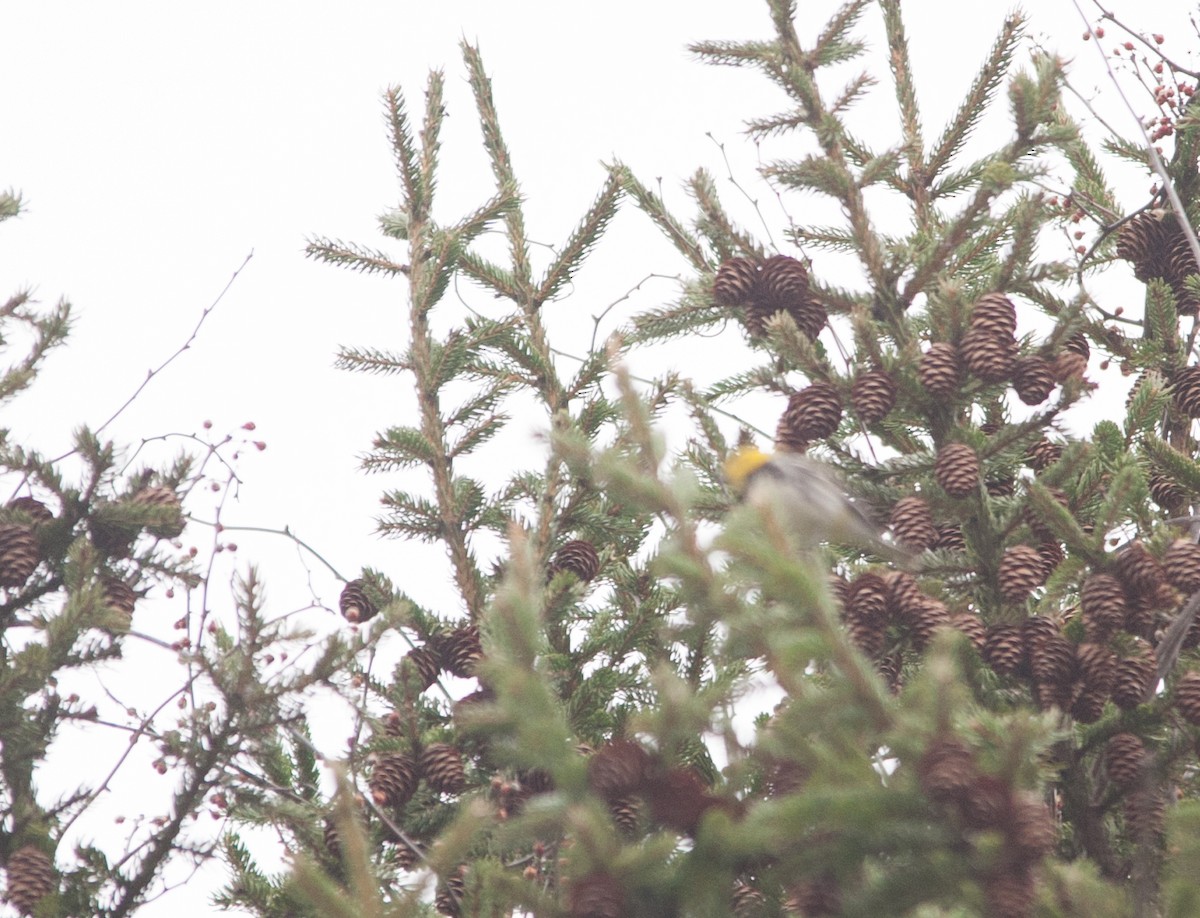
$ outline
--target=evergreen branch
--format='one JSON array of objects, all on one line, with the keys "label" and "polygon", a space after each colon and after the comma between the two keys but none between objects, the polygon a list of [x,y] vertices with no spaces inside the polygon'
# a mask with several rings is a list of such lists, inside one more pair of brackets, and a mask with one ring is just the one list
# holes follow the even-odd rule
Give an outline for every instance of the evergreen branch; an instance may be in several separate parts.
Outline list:
[{"label": "evergreen branch", "polygon": [[437,157],[440,149],[440,129],[446,113],[443,104],[444,74],[439,70],[431,70],[427,81],[425,114],[423,128],[421,132],[421,160],[420,169],[421,187],[431,202],[436,186]]},{"label": "evergreen branch", "polygon": [[373,445],[374,455],[363,461],[363,468],[370,470],[378,470],[385,465],[389,470],[420,465],[430,465],[437,461],[440,451],[437,444],[431,443],[421,430],[413,427],[395,426],[376,436]]},{"label": "evergreen branch", "polygon": [[632,196],[638,206],[664,233],[677,249],[691,264],[693,268],[699,272],[706,272],[711,270],[708,259],[697,239],[693,236],[666,210],[664,202],[638,181],[629,168],[620,162],[615,162],[610,168],[623,190]]},{"label": "evergreen branch", "polygon": [[411,363],[407,356],[377,348],[355,347],[340,347],[333,365],[338,369],[387,375],[398,374],[412,369]]},{"label": "evergreen branch", "polygon": [[[469,72],[469,80],[475,99],[484,141],[498,189],[510,189],[517,195],[519,187],[513,169],[510,154],[502,136],[493,97],[491,83],[485,72],[478,48],[462,40],[460,48]],[[526,289],[534,289],[523,213],[518,205],[505,212],[507,231],[513,265],[512,270],[519,284]]]},{"label": "evergreen branch", "polygon": [[396,263],[383,251],[337,240],[320,237],[309,239],[305,247],[305,255],[320,262],[346,267],[350,269],[366,273],[380,273],[388,276],[409,275],[409,266]]},{"label": "evergreen branch", "polygon": [[621,190],[615,176],[610,172],[603,187],[581,222],[564,245],[553,263],[547,269],[534,297],[535,302],[542,303],[553,299],[565,284],[569,283],[583,260],[593,248],[616,213]]},{"label": "evergreen branch", "polygon": [[427,216],[429,207],[428,192],[424,186],[417,164],[417,153],[408,119],[404,96],[399,87],[393,86],[386,90],[384,97],[392,148],[398,174],[405,189],[405,207],[415,222],[423,222]]},{"label": "evergreen branch", "polygon": [[1021,14],[1015,12],[1007,18],[984,63],[950,123],[944,130],[928,159],[925,175],[931,180],[940,175],[958,153],[988,107],[1007,70],[1020,39],[1025,23]]},{"label": "evergreen branch", "polygon": [[492,291],[515,302],[519,302],[524,293],[512,272],[501,267],[470,251],[462,253],[458,261],[458,268],[466,275]]},{"label": "evergreen branch", "polygon": [[[900,9],[900,0],[882,0],[885,28],[889,50],[889,61],[900,115],[904,141],[903,148],[911,177],[924,176],[927,172],[920,114],[913,82],[909,50]],[[922,194],[914,198],[919,206],[924,199]]]},{"label": "evergreen branch", "polygon": [[[868,6],[868,0],[851,0],[837,10],[821,31],[811,51],[811,57],[816,65],[827,65],[848,60],[860,53],[865,47],[861,41],[847,39],[846,35],[856,24]],[[794,17],[795,8],[793,4],[787,17],[789,21]],[[777,14],[776,18],[777,24],[781,17]]]},{"label": "evergreen branch", "polygon": [[705,41],[690,44],[688,50],[699,57],[707,64],[738,67],[750,65],[764,70],[770,75],[774,76],[780,64],[777,46],[772,42]]},{"label": "evergreen branch", "polygon": [[762,247],[745,231],[735,226],[722,206],[712,177],[706,170],[700,169],[689,179],[688,188],[701,210],[701,218],[696,221],[696,228],[706,239],[723,262],[735,254],[762,257]]},{"label": "evergreen branch", "polygon": [[0,191],[0,222],[18,216],[21,211],[23,202],[20,194],[11,189]]}]

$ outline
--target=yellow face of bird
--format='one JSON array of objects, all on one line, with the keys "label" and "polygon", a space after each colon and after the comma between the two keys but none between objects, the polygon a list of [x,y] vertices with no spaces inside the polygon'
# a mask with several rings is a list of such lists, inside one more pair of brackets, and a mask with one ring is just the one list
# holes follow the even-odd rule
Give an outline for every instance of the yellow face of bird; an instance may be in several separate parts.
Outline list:
[{"label": "yellow face of bird", "polygon": [[750,477],[770,461],[770,456],[753,446],[743,446],[738,448],[727,457],[724,464],[724,472],[727,480],[734,493],[741,496],[744,492]]}]

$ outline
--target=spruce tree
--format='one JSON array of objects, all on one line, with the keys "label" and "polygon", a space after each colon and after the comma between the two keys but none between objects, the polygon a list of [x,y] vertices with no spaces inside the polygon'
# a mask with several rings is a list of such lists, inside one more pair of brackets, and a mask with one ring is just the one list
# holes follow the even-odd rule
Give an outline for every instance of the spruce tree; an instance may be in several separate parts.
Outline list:
[{"label": "spruce tree", "polygon": [[[278,830],[299,862],[288,875],[270,875],[236,833],[225,841],[233,876],[217,902],[263,915],[569,915],[573,918],[680,915],[1185,915],[1197,897],[1194,782],[1200,699],[1195,433],[1200,394],[1193,357],[1197,303],[1195,128],[1187,112],[1186,72],[1157,56],[1174,145],[1153,199],[1122,206],[1101,167],[1105,156],[1127,157],[1149,174],[1154,158],[1146,144],[1109,137],[1099,153],[1067,103],[1063,61],[1025,43],[1025,16],[1009,14],[947,126],[926,136],[899,0],[850,0],[806,44],[798,35],[794,3],[768,0],[769,30],[761,40],[703,42],[692,49],[705,62],[758,69],[788,100],[783,112],[752,114],[750,136],[773,141],[762,173],[777,191],[831,201],[841,221],[825,226],[794,218],[777,250],[735,221],[707,171],[687,182],[695,213],[683,217],[628,166],[612,163],[592,205],[544,264],[534,254],[520,187],[478,49],[462,49],[496,188],[472,213],[447,219],[436,208],[444,78],[431,74],[418,118],[395,88],[385,99],[402,200],[380,219],[386,250],[315,238],[313,258],[394,277],[408,289],[408,340],[401,349],[347,347],[339,360],[354,372],[402,374],[412,382],[417,422],[383,429],[364,464],[372,471],[419,470],[423,484],[387,491],[381,527],[388,535],[444,545],[458,598],[453,608],[427,608],[377,570],[346,583],[340,611],[368,644],[398,634],[410,647],[390,673],[362,655],[328,680],[355,701],[352,751],[333,796],[320,791],[301,715],[254,745],[265,782],[231,790],[230,817]],[[687,275],[677,300],[635,317],[572,363],[555,348],[550,319],[623,200],[645,213],[681,254]],[[772,514],[736,504],[722,470],[735,445],[815,458],[838,472],[858,505],[920,562],[908,572],[860,545],[800,549]],[[744,341],[750,358],[710,385],[692,383],[687,369],[639,379],[627,368],[634,357],[702,333]],[[872,149],[855,128],[856,101],[888,74],[901,133],[889,148]],[[504,440],[516,411],[539,414],[548,439],[539,464],[517,466]],[[1139,377],[1125,405],[1083,426],[1104,391],[1101,360]],[[1099,281],[1129,263],[1147,290],[1143,309],[1113,309]],[[966,151],[982,115],[1007,109],[1008,140],[977,158]],[[468,310],[448,293],[460,281],[492,294],[490,310]],[[880,16],[886,45],[872,54],[858,35],[864,16]],[[758,431],[750,419],[765,396],[774,402],[774,429]],[[508,472],[498,489],[469,474],[481,462]],[[880,208],[903,207],[903,229],[881,231]],[[504,260],[480,243],[491,232],[505,235]],[[852,257],[856,271],[827,271],[833,252]],[[838,78],[865,57],[862,76]],[[751,724],[744,711],[770,704]]]}]

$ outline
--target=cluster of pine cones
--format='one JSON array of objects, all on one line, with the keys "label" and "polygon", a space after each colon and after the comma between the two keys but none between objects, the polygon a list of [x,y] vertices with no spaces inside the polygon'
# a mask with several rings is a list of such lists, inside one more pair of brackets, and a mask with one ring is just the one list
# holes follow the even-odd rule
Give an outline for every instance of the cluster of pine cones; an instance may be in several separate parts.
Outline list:
[{"label": "cluster of pine cones", "polygon": [[1156,279],[1166,282],[1174,295],[1177,310],[1180,315],[1197,315],[1200,302],[1187,288],[1184,281],[1187,277],[1200,272],[1188,240],[1174,214],[1157,211],[1148,211],[1136,215],[1122,227],[1118,236],[1117,255],[1131,262],[1134,268],[1135,277],[1144,282]]}]

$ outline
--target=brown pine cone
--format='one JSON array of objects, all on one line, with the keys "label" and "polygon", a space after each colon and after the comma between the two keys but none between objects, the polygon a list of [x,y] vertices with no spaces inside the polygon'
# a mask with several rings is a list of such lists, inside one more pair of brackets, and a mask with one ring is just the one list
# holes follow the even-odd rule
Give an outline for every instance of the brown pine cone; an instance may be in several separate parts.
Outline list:
[{"label": "brown pine cone", "polygon": [[1037,587],[1044,583],[1046,574],[1042,558],[1036,547],[1025,545],[1016,545],[1006,550],[1000,562],[997,574],[997,581],[1001,595],[1007,602],[1016,603],[1024,602]]},{"label": "brown pine cone", "polygon": [[620,798],[639,791],[650,771],[652,762],[649,753],[637,743],[623,739],[616,739],[607,743],[594,753],[588,761],[588,782],[592,790],[609,800]]},{"label": "brown pine cone", "polygon": [[1011,300],[1002,293],[992,292],[980,297],[973,306],[970,323],[973,328],[980,328],[995,333],[1012,337],[1016,331],[1016,309]]},{"label": "brown pine cone", "polygon": [[1039,860],[1052,852],[1057,841],[1058,831],[1050,811],[1045,802],[1036,795],[1022,794],[1013,801],[1010,824],[1008,828],[1008,840],[1010,847],[1020,861],[1031,862]]},{"label": "brown pine cone", "polygon": [[1071,379],[1082,378],[1086,372],[1090,355],[1090,347],[1085,337],[1080,333],[1075,333],[1065,340],[1062,348],[1054,357],[1054,371],[1056,379],[1059,383],[1065,383]]},{"label": "brown pine cone", "polygon": [[460,627],[441,637],[437,643],[437,650],[442,667],[453,675],[462,678],[474,677],[476,666],[483,656],[478,626],[472,624]]},{"label": "brown pine cone", "polygon": [[753,918],[763,913],[766,907],[766,897],[759,891],[743,880],[739,879],[734,882],[730,905],[734,918]]},{"label": "brown pine cone", "polygon": [[346,620],[352,623],[361,623],[369,620],[378,614],[378,609],[370,596],[371,588],[365,580],[360,578],[347,582],[339,597],[339,606],[341,613]]},{"label": "brown pine cone", "polygon": [[1031,671],[1035,679],[1047,685],[1070,686],[1076,677],[1077,665],[1074,644],[1057,632],[1035,642],[1030,649],[1029,656]]},{"label": "brown pine cone", "polygon": [[816,339],[828,321],[828,315],[824,306],[811,291],[800,301],[787,309],[787,313],[792,317],[800,331],[811,339]]},{"label": "brown pine cone", "polygon": [[887,582],[877,574],[863,573],[856,577],[850,586],[845,603],[846,612],[849,617],[859,620],[886,622],[889,605],[889,588]]},{"label": "brown pine cone", "polygon": [[1123,225],[1118,233],[1117,256],[1130,261],[1134,268],[1135,277],[1144,282],[1151,279],[1164,276],[1169,255],[1170,240],[1173,234],[1168,227],[1168,221],[1172,222],[1176,219],[1168,214],[1167,220],[1148,212],[1144,212],[1135,216]]},{"label": "brown pine cone", "polygon": [[1127,612],[1125,591],[1121,582],[1113,575],[1101,572],[1089,575],[1083,583],[1080,597],[1083,619],[1090,641],[1103,642],[1125,623]]},{"label": "brown pine cone", "polygon": [[436,682],[442,667],[440,654],[429,645],[412,648],[400,661],[396,681],[418,693],[427,689]]},{"label": "brown pine cone", "polygon": [[40,561],[40,550],[38,540],[32,527],[17,523],[0,524],[0,587],[16,589],[24,586]]},{"label": "brown pine cone", "polygon": [[105,575],[101,581],[101,589],[104,606],[122,615],[126,620],[131,619],[137,599],[137,594],[123,579],[110,575]]},{"label": "brown pine cone", "polygon": [[1188,418],[1195,418],[1200,417],[1200,366],[1193,365],[1182,368],[1175,372],[1172,378],[1170,387],[1172,399],[1179,410]]},{"label": "brown pine cone", "polygon": [[1115,676],[1117,657],[1111,649],[1102,643],[1084,643],[1079,645],[1076,651],[1076,659],[1080,675],[1088,688],[1101,691],[1107,695],[1111,690]]},{"label": "brown pine cone", "polygon": [[780,421],[777,439],[788,442],[809,442],[827,437],[835,433],[841,421],[843,410],[836,389],[829,383],[815,382],[791,395]]},{"label": "brown pine cone", "polygon": [[568,897],[568,918],[623,918],[626,914],[626,894],[620,881],[610,874],[603,872],[594,872],[570,882]]},{"label": "brown pine cone", "polygon": [[1057,462],[1063,454],[1063,448],[1061,444],[1043,438],[1030,446],[1026,453],[1027,464],[1036,472],[1042,471]]},{"label": "brown pine cone", "polygon": [[145,526],[147,531],[158,538],[169,539],[177,538],[184,531],[185,523],[179,498],[171,488],[161,486],[147,487],[133,496],[132,501],[143,506],[156,508],[164,518],[159,522]]},{"label": "brown pine cone", "polygon": [[1100,719],[1110,695],[1107,689],[1092,688],[1084,687],[1076,697],[1071,708],[1071,715],[1078,722],[1084,724],[1091,724]]},{"label": "brown pine cone", "polygon": [[368,784],[372,797],[380,807],[401,807],[411,798],[417,787],[418,779],[417,763],[407,754],[398,752],[385,755],[375,761]]},{"label": "brown pine cone", "polygon": [[1188,502],[1188,495],[1177,481],[1163,472],[1156,470],[1148,474],[1148,485],[1152,499],[1165,510],[1171,513],[1179,511]]},{"label": "brown pine cone", "polygon": [[1124,790],[1133,786],[1139,777],[1146,753],[1142,740],[1134,734],[1126,732],[1114,734],[1107,742],[1104,755],[1105,767],[1110,780],[1118,787]]},{"label": "brown pine cone", "polygon": [[1166,807],[1166,799],[1162,787],[1149,787],[1135,790],[1127,796],[1123,807],[1127,833],[1131,838],[1143,843],[1160,840],[1164,831]]},{"label": "brown pine cone", "polygon": [[759,289],[766,302],[777,309],[787,310],[794,304],[805,299],[809,287],[807,270],[802,262],[790,256],[780,254],[769,257],[763,264],[759,276]]},{"label": "brown pine cone", "polygon": [[1200,590],[1200,545],[1189,540],[1175,540],[1163,557],[1163,569],[1166,577],[1170,584],[1180,590],[1189,593]]},{"label": "brown pine cone", "polygon": [[436,891],[434,903],[435,909],[441,914],[455,918],[459,918],[462,914],[462,906],[466,888],[467,866],[461,865],[439,883]]},{"label": "brown pine cone", "polygon": [[882,420],[896,404],[898,388],[896,382],[886,370],[876,369],[859,374],[851,387],[851,403],[855,412],[864,423],[870,425]]},{"label": "brown pine cone", "polygon": [[989,627],[982,654],[983,658],[998,675],[1018,674],[1027,667],[1023,640],[1020,627],[1015,625],[999,624]]},{"label": "brown pine cone", "polygon": [[881,656],[884,646],[886,635],[885,623],[868,619],[859,619],[846,615],[844,622],[851,639],[864,655],[872,659],[876,659]]},{"label": "brown pine cone", "polygon": [[641,804],[635,795],[613,799],[609,804],[610,813],[617,828],[625,837],[633,837],[637,832],[641,818]]},{"label": "brown pine cone", "polygon": [[889,519],[889,526],[896,539],[906,548],[916,553],[924,551],[933,545],[938,535],[928,503],[920,496],[909,496],[900,499],[893,507]]},{"label": "brown pine cone", "polygon": [[944,342],[932,343],[929,350],[923,354],[918,365],[918,377],[921,384],[931,397],[939,399],[947,398],[956,394],[961,386],[963,372],[959,352],[954,345]]},{"label": "brown pine cone", "polygon": [[[1038,513],[1031,502],[1026,508],[1024,514],[1025,521],[1037,538],[1043,542],[1056,540],[1055,533]],[[1061,489],[1051,488],[1050,493],[1063,508],[1070,508],[1067,496]]]},{"label": "brown pine cone", "polygon": [[937,630],[951,626],[951,614],[943,602],[933,597],[923,596],[910,615],[911,638],[916,649],[921,650],[929,644]]},{"label": "brown pine cone", "polygon": [[1054,369],[1050,362],[1042,357],[1034,355],[1019,358],[1015,363],[1012,376],[1012,386],[1023,403],[1033,406],[1045,402],[1056,384]]},{"label": "brown pine cone", "polygon": [[1115,571],[1127,590],[1153,594],[1157,593],[1166,583],[1166,576],[1159,561],[1148,551],[1141,541],[1133,541],[1116,553],[1115,564]]},{"label": "brown pine cone", "polygon": [[966,543],[961,527],[953,524],[937,525],[938,536],[933,546],[937,550],[956,552],[966,551]]},{"label": "brown pine cone", "polygon": [[911,574],[901,571],[887,573],[884,579],[888,589],[887,608],[887,617],[896,620],[910,620],[917,610],[924,597],[917,580]]},{"label": "brown pine cone", "polygon": [[31,496],[20,496],[8,502],[7,507],[17,512],[27,518],[28,522],[36,528],[40,524],[54,519],[54,514],[43,502]]},{"label": "brown pine cone", "polygon": [[982,884],[986,906],[985,914],[990,918],[1031,918],[1036,904],[1036,883],[1031,865],[1019,864],[1005,867],[987,876]]},{"label": "brown pine cone", "polygon": [[998,333],[984,327],[971,327],[963,337],[960,347],[960,352],[967,369],[973,374],[986,383],[1000,383],[1009,379],[1015,367],[1018,352],[1017,345],[1012,336]]},{"label": "brown pine cone", "polygon": [[1190,724],[1200,727],[1200,672],[1186,672],[1177,681],[1174,688],[1174,703],[1181,716]]},{"label": "brown pine cone", "polygon": [[917,775],[922,791],[931,800],[942,805],[959,806],[965,801],[977,775],[973,752],[957,739],[947,737],[931,740],[917,764]]},{"label": "brown pine cone", "polygon": [[434,743],[426,746],[421,752],[418,763],[418,770],[432,789],[440,793],[457,794],[466,787],[466,778],[461,753],[454,747],[445,743]]},{"label": "brown pine cone", "polygon": [[49,855],[33,845],[25,845],[11,854],[6,862],[6,899],[22,915],[31,915],[43,898],[50,894],[55,886],[53,861]]},{"label": "brown pine cone", "polygon": [[1112,694],[1112,699],[1116,705],[1124,710],[1130,710],[1147,701],[1156,681],[1156,659],[1152,648],[1144,646],[1140,652],[1119,661],[1115,670]]},{"label": "brown pine cone", "polygon": [[573,540],[564,544],[555,554],[549,566],[550,576],[565,571],[572,573],[582,582],[587,583],[596,577],[600,569],[600,559],[597,551],[591,543],[585,540]]},{"label": "brown pine cone", "polygon": [[961,812],[964,823],[970,828],[984,830],[997,829],[1005,825],[1010,821],[1012,808],[1012,798],[1011,789],[1005,781],[993,775],[983,774],[975,777],[962,801]]},{"label": "brown pine cone", "polygon": [[987,627],[976,613],[964,612],[953,616],[950,620],[950,625],[968,638],[976,651],[982,654],[987,638]]},{"label": "brown pine cone", "polygon": [[966,444],[958,443],[950,443],[944,445],[938,450],[934,466],[934,475],[938,483],[949,496],[956,498],[963,498],[975,491],[978,486],[980,475],[980,464],[978,456],[973,448]]},{"label": "brown pine cone", "polygon": [[723,306],[732,307],[745,305],[754,298],[759,278],[759,269],[757,263],[752,259],[744,257],[734,257],[721,264],[714,279],[713,296],[716,303]]}]

